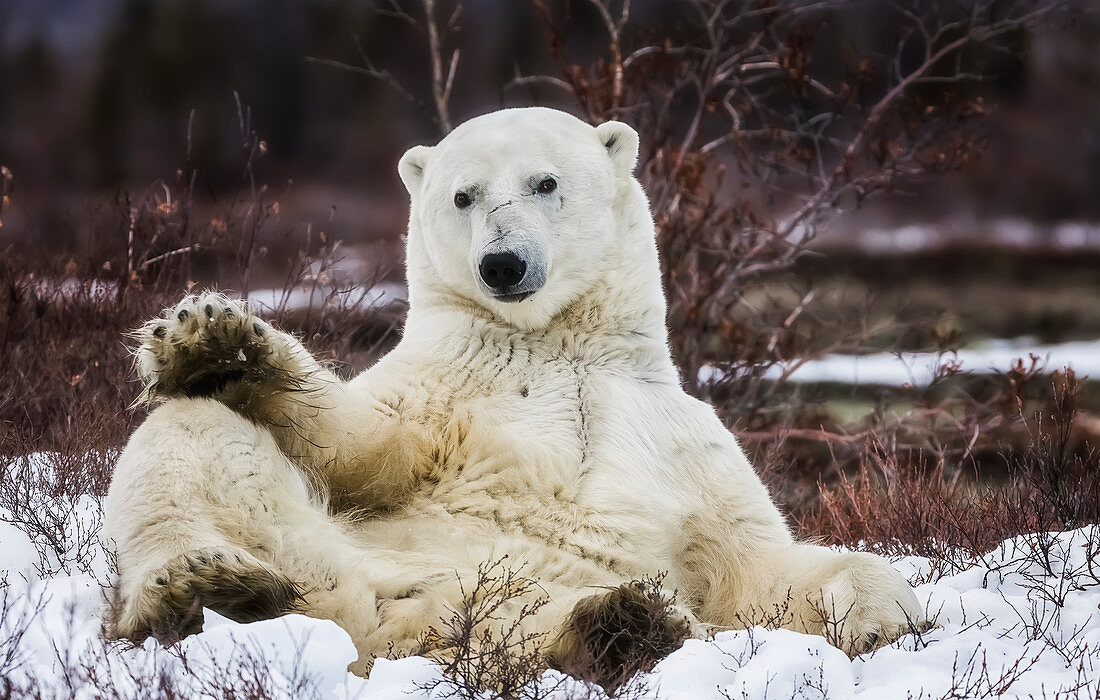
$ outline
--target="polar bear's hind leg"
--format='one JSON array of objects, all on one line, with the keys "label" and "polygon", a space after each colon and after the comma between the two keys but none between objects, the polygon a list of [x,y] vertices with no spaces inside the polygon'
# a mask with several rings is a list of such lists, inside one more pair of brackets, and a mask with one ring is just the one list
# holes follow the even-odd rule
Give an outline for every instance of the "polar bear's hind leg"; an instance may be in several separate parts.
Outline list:
[{"label": "polar bear's hind leg", "polygon": [[149,573],[127,601],[117,595],[112,605],[111,631],[113,636],[137,640],[150,636],[167,639],[201,632],[203,608],[208,608],[238,622],[248,622],[270,618],[297,610],[302,599],[300,586],[238,547],[222,547],[188,551]]},{"label": "polar bear's hind leg", "polygon": [[116,637],[141,638],[157,632],[191,633],[201,624],[201,609],[205,606],[240,622],[271,617],[296,608],[306,588],[317,586],[315,571],[303,566],[298,531],[315,532],[325,523],[323,505],[313,497],[304,477],[285,459],[268,432],[219,403],[208,399],[171,400],[156,410],[133,435],[117,466],[105,504],[105,534],[113,542],[118,558],[119,579],[112,630]]}]

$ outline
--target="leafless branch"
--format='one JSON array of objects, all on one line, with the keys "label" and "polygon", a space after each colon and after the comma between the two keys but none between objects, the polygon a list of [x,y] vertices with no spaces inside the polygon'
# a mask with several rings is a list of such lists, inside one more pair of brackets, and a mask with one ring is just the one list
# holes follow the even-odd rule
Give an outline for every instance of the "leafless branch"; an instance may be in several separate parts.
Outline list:
[{"label": "leafless branch", "polygon": [[457,49],[452,53],[447,73],[444,74],[442,64],[442,47],[436,20],[435,0],[423,0],[425,16],[425,24],[428,35],[428,44],[432,73],[432,92],[440,127],[444,134],[448,133],[453,129],[449,113],[449,104],[451,88],[459,57],[459,53]]},{"label": "leafless branch", "polygon": [[409,101],[415,103],[417,99],[398,82],[390,72],[376,68],[365,59],[365,53],[361,53],[364,58],[365,66],[356,66],[335,60],[309,56],[305,57],[308,63],[335,68],[351,73],[368,77],[382,81],[399,95]]}]

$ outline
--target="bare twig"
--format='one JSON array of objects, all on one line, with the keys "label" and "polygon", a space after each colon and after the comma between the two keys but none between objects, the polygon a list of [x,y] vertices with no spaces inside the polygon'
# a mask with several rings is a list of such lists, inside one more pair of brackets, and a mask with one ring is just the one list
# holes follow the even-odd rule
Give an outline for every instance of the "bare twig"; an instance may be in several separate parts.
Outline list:
[{"label": "bare twig", "polygon": [[452,125],[449,112],[449,103],[451,90],[459,58],[459,49],[452,51],[448,72],[444,74],[442,64],[442,47],[435,15],[435,0],[423,0],[428,38],[428,44],[432,73],[432,92],[440,127],[444,134],[449,133],[452,129]]}]

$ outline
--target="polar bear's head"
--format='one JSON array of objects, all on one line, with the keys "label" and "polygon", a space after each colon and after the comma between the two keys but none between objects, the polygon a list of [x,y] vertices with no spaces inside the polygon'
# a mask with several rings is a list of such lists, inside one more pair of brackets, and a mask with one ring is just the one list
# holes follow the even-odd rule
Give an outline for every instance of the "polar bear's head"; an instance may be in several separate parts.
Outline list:
[{"label": "polar bear's head", "polygon": [[612,121],[595,128],[564,112],[544,108],[506,109],[465,122],[434,147],[412,147],[400,160],[399,173],[412,198],[407,259],[411,304],[435,295],[448,295],[478,304],[506,322],[527,330],[539,327],[581,295],[599,284],[612,265],[622,265],[623,226],[637,225],[639,200],[649,240],[653,235],[645,198],[632,174],[638,154],[638,136],[628,125]]}]

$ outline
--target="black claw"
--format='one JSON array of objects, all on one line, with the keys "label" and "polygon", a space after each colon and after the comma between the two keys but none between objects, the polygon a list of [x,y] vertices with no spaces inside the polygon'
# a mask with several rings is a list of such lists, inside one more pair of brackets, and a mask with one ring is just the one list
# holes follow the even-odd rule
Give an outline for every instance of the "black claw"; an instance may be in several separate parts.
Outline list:
[{"label": "black claw", "polygon": [[265,332],[262,326],[258,322],[255,323],[253,328],[256,335],[261,337],[264,336]]},{"label": "black claw", "polygon": [[205,307],[205,312],[208,317],[212,318],[214,314],[213,306],[209,304],[208,303]]},{"label": "black claw", "polygon": [[187,310],[182,310],[178,313],[177,317],[180,322],[184,322],[188,319],[190,315]]},{"label": "black claw", "polygon": [[163,325],[159,325],[154,329],[153,334],[156,338],[161,339],[165,337],[166,333],[166,329]]}]

